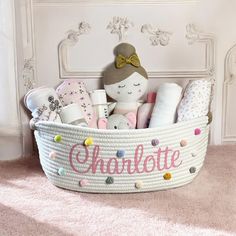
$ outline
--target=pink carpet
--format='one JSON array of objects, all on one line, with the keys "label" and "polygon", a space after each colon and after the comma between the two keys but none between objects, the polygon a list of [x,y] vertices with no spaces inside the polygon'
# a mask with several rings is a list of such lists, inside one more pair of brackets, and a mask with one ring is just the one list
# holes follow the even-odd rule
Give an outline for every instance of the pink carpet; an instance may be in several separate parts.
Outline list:
[{"label": "pink carpet", "polygon": [[158,192],[135,194],[92,194],[78,193],[61,189],[50,184],[44,175],[36,158],[11,162],[4,162],[0,163],[0,236],[10,235],[33,236],[41,235],[45,236],[78,235],[147,235],[176,235],[187,236],[195,235],[199,236],[212,235],[236,235],[236,146],[209,147],[204,167],[194,182],[186,186],[176,189]]}]

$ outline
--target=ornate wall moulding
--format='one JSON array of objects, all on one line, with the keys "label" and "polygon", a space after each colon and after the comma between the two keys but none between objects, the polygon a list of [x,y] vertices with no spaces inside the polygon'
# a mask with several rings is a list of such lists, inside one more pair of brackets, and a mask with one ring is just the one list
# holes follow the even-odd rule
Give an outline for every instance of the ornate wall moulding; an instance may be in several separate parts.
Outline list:
[{"label": "ornate wall moulding", "polygon": [[122,5],[146,5],[163,5],[178,4],[178,5],[182,4],[186,5],[187,4],[195,4],[199,2],[199,0],[146,0],[148,1],[142,0],[93,0],[66,0],[68,1],[62,0],[33,0],[35,6],[43,6],[41,7],[47,6],[45,7],[52,6],[62,6],[60,5],[67,6],[72,6],[76,4],[85,5]]},{"label": "ornate wall moulding", "polygon": [[126,17],[122,17],[114,16],[112,20],[113,21],[110,21],[107,27],[108,30],[110,30],[110,33],[113,34],[117,34],[120,42],[126,39],[127,34],[128,30],[132,27],[134,27],[134,23],[131,21]]},{"label": "ornate wall moulding", "polygon": [[[148,71],[149,78],[196,78],[194,79],[201,78],[206,78],[213,77],[215,70],[215,49],[214,36],[211,34],[202,32],[193,24],[189,24],[186,28],[187,33],[186,34],[186,38],[190,44],[194,44],[198,43],[202,43],[205,51],[203,56],[204,58],[204,65],[205,65],[203,69],[195,70],[184,70],[152,71]],[[68,78],[100,78],[102,74],[102,71],[82,71],[84,72],[76,71],[70,71],[67,62],[67,50],[71,47],[75,46],[79,41],[79,37],[84,33],[89,31],[90,27],[87,23],[81,23],[84,28],[86,24],[87,30],[79,31],[74,33],[70,30],[67,38],[61,41],[58,48],[59,64],[60,77],[63,79]]]},{"label": "ornate wall moulding", "polygon": [[23,57],[19,60],[21,60],[22,75],[24,83],[23,84],[24,88],[22,92],[24,93],[31,89],[33,89],[36,83],[36,75],[35,70],[36,72],[35,53],[35,47],[34,42],[35,44],[34,33],[33,8],[32,1],[30,0],[23,0],[18,3],[19,4],[21,15],[20,13],[21,31],[21,37],[22,47],[23,53]]},{"label": "ornate wall moulding", "polygon": [[35,78],[34,59],[32,58],[28,59],[25,59],[24,62],[23,73],[24,87],[25,87],[27,91],[33,89],[36,83]]},{"label": "ornate wall moulding", "polygon": [[149,24],[144,24],[143,26],[142,24],[141,31],[142,33],[147,34],[149,35],[149,39],[151,43],[152,46],[156,46],[160,45],[163,46],[167,46],[169,44],[171,32],[165,31],[162,30]]},{"label": "ornate wall moulding", "polygon": [[230,116],[230,112],[235,111],[234,105],[235,100],[236,78],[236,45],[234,45],[228,52],[226,55],[225,62],[225,75],[223,87],[223,105],[222,132],[222,143],[235,143],[236,141],[236,126],[234,126],[235,122],[234,118],[232,121],[232,113]]},{"label": "ornate wall moulding", "polygon": [[[80,22],[77,30],[69,30],[67,33],[67,38],[62,40],[59,44],[58,47],[59,70],[60,77],[64,79],[65,78],[71,77],[78,77],[82,76],[80,72],[71,72],[69,69],[68,63],[67,60],[68,53],[67,52],[68,48],[73,47],[78,43],[79,39],[80,36],[84,34],[88,34],[90,32],[91,28],[89,24],[85,22]],[[76,75],[76,74],[80,74],[77,76]]]},{"label": "ornate wall moulding", "polygon": [[195,43],[202,43],[206,45],[205,56],[205,68],[202,72],[203,77],[210,77],[214,75],[215,71],[215,39],[213,35],[213,34],[203,32],[194,24],[189,24],[186,26],[186,30],[187,32],[186,37],[190,45],[194,44]]}]

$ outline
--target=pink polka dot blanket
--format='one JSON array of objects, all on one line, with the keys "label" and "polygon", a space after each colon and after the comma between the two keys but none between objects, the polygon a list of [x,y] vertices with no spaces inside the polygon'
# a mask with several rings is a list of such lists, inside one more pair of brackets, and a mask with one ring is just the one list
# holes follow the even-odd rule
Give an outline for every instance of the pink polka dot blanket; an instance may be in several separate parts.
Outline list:
[{"label": "pink polka dot blanket", "polygon": [[77,103],[78,103],[80,107],[83,114],[83,116],[88,124],[89,127],[95,128],[97,127],[96,120],[96,115],[93,110],[92,103],[88,92],[87,91],[84,83],[80,81],[76,80],[73,80],[69,79],[71,80],[66,80],[61,84],[57,87],[56,92],[63,106],[66,106],[70,104]]}]

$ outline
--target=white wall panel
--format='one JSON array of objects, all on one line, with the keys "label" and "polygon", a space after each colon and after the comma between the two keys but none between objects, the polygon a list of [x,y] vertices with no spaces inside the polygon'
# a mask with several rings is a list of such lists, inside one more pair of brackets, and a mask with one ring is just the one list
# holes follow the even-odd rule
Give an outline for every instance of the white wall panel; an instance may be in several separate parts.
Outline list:
[{"label": "white wall panel", "polygon": [[[80,37],[78,43],[68,51],[68,62],[71,71],[75,71],[80,72],[82,76],[84,72],[91,72],[91,77],[98,72],[101,72],[106,65],[114,60],[113,55],[113,47],[118,44],[118,37],[110,32],[106,27],[111,20],[115,16],[127,17],[135,25],[127,33],[126,41],[135,45],[145,68],[150,72],[175,71],[196,71],[204,69],[206,63],[205,58],[205,46],[197,43],[193,46],[189,46],[186,37],[186,25],[193,20],[191,16],[192,6],[187,4],[186,6],[181,5],[176,8],[171,5],[161,5],[157,7],[149,6],[115,6],[111,5],[103,6],[81,6],[76,4],[69,6],[59,3],[53,6],[45,5],[45,1],[43,5],[36,4],[35,9],[35,31],[37,58],[37,64],[39,79],[39,83],[50,83],[55,86],[55,82],[59,77],[59,70],[57,62],[58,51],[57,46],[62,39],[67,37],[68,30],[77,30],[79,22],[85,21],[92,27],[89,33]],[[165,31],[171,32],[169,44],[165,46],[152,46],[149,39],[149,35],[141,33],[141,26],[148,23]],[[46,69],[50,66],[50,70]],[[48,78],[51,78],[49,82]]]},{"label": "white wall panel", "polygon": [[15,159],[21,157],[22,153],[22,139],[21,124],[19,112],[19,105],[18,101],[19,99],[17,73],[16,63],[15,38],[15,15],[14,0],[2,0],[0,3],[0,70],[0,98],[1,102],[0,107],[0,160],[6,160]]},{"label": "white wall panel", "polygon": [[[236,5],[235,1],[212,0],[186,1],[176,0],[168,1],[164,0],[154,1],[110,1],[106,0],[100,1],[90,1],[72,0],[68,1],[56,0],[35,0],[33,5],[35,22],[34,26],[37,75],[38,80],[36,86],[46,85],[51,86],[55,86],[61,82],[59,71],[58,60],[58,45],[63,39],[67,38],[69,30],[78,30],[78,24],[83,21],[87,22],[92,27],[88,34],[80,36],[77,44],[72,48],[68,50],[67,64],[72,76],[85,79],[89,89],[101,86],[101,82],[100,73],[106,64],[110,63],[113,59],[112,50],[118,42],[118,36],[112,33],[106,28],[108,24],[114,16],[127,17],[135,25],[128,30],[126,41],[135,45],[143,65],[148,71],[151,78],[150,83],[150,87],[156,86],[165,79],[169,81],[176,81],[181,84],[185,83],[185,79],[177,78],[171,78],[171,71],[180,73],[183,77],[189,75],[194,75],[194,73],[187,74],[186,72],[199,72],[206,71],[207,64],[206,45],[197,42],[189,46],[186,37],[186,25],[190,23],[195,23],[203,33],[211,33],[215,35],[216,41],[216,63],[214,68],[210,68],[208,75],[216,71],[215,78],[216,82],[214,102],[213,106],[214,114],[214,120],[212,127],[211,142],[217,144],[221,144],[223,123],[222,120],[222,101],[224,74],[224,58],[228,50],[236,41],[236,30],[232,23],[236,21],[235,9]],[[168,45],[164,46],[152,46],[149,39],[149,35],[141,33],[141,27],[145,24],[151,24],[152,26],[171,33]]]},{"label": "white wall panel", "polygon": [[236,46],[234,45],[228,52],[225,59],[225,75],[223,95],[223,112],[222,133],[222,139],[223,143],[231,143],[236,142],[236,108],[235,104],[236,98],[235,91],[236,93]]}]

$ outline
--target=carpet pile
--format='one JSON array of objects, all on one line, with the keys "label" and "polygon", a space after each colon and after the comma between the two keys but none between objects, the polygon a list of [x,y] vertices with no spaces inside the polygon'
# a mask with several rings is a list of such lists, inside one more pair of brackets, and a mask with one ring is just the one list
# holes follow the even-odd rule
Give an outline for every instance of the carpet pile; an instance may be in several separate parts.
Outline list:
[{"label": "carpet pile", "polygon": [[8,162],[0,162],[0,236],[13,236],[34,236],[41,235],[46,236],[85,235],[127,235],[131,235],[190,236],[209,236],[229,236],[236,235],[236,146],[209,146],[204,166],[199,174],[191,184],[175,189],[150,193],[128,194],[90,194],[74,192],[55,187],[46,178],[41,168],[37,157]]}]

